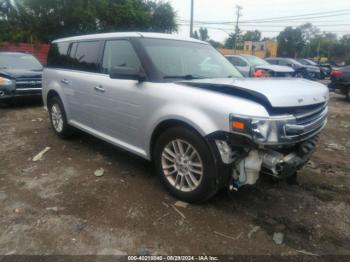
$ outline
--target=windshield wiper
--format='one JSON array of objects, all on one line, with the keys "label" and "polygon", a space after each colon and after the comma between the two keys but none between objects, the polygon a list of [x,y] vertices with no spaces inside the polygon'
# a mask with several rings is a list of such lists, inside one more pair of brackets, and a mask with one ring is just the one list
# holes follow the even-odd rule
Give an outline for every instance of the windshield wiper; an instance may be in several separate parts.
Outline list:
[{"label": "windshield wiper", "polygon": [[167,75],[162,78],[167,79],[183,79],[188,80],[199,79],[203,79],[204,77],[197,75],[187,74],[189,75]]}]

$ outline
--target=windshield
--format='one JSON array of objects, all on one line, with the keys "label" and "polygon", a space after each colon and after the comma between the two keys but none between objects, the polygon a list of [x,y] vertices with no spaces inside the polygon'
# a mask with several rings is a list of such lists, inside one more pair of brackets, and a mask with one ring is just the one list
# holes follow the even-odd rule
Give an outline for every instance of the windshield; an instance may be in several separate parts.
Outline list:
[{"label": "windshield", "polygon": [[27,54],[15,53],[0,53],[0,69],[15,69],[36,70],[42,70],[43,67],[37,59],[31,55]]},{"label": "windshield", "polygon": [[294,59],[288,59],[288,63],[289,61],[292,65],[293,64],[301,66],[303,65],[298,61]]},{"label": "windshield", "polygon": [[297,61],[299,61],[299,62],[305,65],[312,65],[317,66],[317,64],[311,60],[305,59],[301,59]]},{"label": "windshield", "polygon": [[315,62],[311,60],[305,59],[306,63],[308,63],[310,65],[317,66],[317,62],[316,64]]},{"label": "windshield", "polygon": [[207,78],[223,78],[236,77],[241,78],[242,76],[239,72],[228,60],[212,47],[208,45],[200,43],[182,41],[161,39],[140,39],[148,55],[159,73],[165,79],[184,79]]},{"label": "windshield", "polygon": [[249,61],[249,63],[253,65],[254,66],[266,65],[270,65],[269,63],[262,59],[258,57],[254,56],[244,56],[245,59]]}]

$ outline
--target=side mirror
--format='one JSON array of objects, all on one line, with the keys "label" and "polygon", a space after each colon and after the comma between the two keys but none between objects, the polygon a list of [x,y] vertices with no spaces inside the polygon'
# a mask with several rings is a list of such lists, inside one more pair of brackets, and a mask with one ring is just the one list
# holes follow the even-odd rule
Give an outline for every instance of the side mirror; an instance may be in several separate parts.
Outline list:
[{"label": "side mirror", "polygon": [[145,73],[141,70],[133,68],[127,67],[114,67],[110,70],[110,74],[109,75],[111,79],[117,79],[134,80],[143,81],[147,78],[146,77]]}]

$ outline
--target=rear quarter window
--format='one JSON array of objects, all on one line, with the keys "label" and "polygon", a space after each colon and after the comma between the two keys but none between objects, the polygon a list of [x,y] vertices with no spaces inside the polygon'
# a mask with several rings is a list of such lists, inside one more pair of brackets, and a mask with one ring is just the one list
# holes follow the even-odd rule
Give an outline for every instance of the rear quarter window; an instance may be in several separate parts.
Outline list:
[{"label": "rear quarter window", "polygon": [[69,46],[69,42],[64,42],[60,43],[53,43],[50,48],[48,55],[47,64],[48,67],[57,68],[67,68],[69,60],[67,56]]}]

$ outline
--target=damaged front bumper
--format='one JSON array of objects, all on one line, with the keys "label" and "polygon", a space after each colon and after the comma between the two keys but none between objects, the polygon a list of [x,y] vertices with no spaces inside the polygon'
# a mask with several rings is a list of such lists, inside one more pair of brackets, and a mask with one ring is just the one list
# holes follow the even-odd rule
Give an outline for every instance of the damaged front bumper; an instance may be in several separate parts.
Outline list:
[{"label": "damaged front bumper", "polygon": [[277,115],[264,118],[230,114],[230,132],[215,132],[207,137],[212,143],[222,164],[232,170],[230,176],[237,189],[243,185],[251,185],[255,184],[261,174],[267,174],[276,178],[281,179],[294,175],[310,158],[315,149],[318,138],[318,136],[327,123],[328,109],[328,103],[327,102],[304,107],[288,109],[291,114],[285,115]]},{"label": "damaged front bumper", "polygon": [[230,174],[226,182],[231,184],[233,188],[237,189],[245,185],[254,185],[262,174],[269,175],[278,179],[284,179],[293,175],[307,163],[311,157],[315,149],[318,138],[318,134],[304,141],[298,143],[286,145],[287,144],[271,146],[267,145],[264,146],[255,144],[250,140],[241,136],[232,134],[217,134],[212,138],[217,150],[218,157],[224,166],[228,169]]}]

